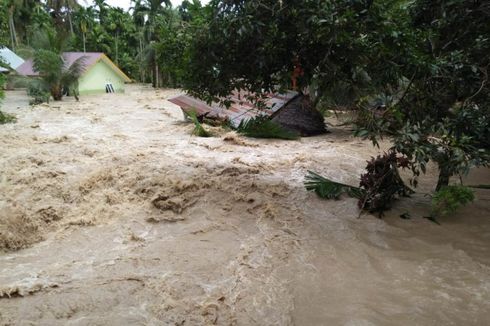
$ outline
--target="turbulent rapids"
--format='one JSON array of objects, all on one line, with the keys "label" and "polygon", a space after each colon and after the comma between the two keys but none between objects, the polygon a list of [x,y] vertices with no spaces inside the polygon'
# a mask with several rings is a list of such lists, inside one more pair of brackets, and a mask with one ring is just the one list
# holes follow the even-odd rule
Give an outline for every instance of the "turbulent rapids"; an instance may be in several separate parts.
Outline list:
[{"label": "turbulent rapids", "polygon": [[[0,127],[0,325],[436,325],[486,325],[490,319],[490,192],[478,189],[476,201],[453,216],[442,219],[440,226],[422,218],[429,208],[429,200],[424,194],[435,185],[435,171],[430,169],[416,195],[402,200],[382,219],[369,215],[359,217],[355,199],[325,201],[304,190],[303,181],[307,170],[313,170],[340,182],[356,185],[367,160],[379,151],[368,143],[352,137],[350,131],[332,126],[330,134],[293,141],[247,139],[232,132],[213,129],[215,137],[201,138],[191,136],[193,126],[183,121],[180,109],[165,99],[180,93],[176,90],[154,90],[132,85],[124,95],[87,96],[76,102],[70,100],[30,107],[23,92],[8,92],[2,110],[17,114],[18,122]],[[480,170],[469,176],[470,183],[489,183],[489,170]],[[398,218],[406,211],[413,217],[408,220]]]}]

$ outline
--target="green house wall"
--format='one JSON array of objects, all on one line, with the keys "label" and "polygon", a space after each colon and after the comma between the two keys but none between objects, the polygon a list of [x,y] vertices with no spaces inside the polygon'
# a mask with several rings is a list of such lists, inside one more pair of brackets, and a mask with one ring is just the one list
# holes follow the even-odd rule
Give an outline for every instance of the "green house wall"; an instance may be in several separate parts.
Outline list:
[{"label": "green house wall", "polygon": [[103,60],[99,60],[94,66],[90,67],[86,73],[80,78],[79,83],[79,90],[80,94],[88,94],[105,93],[106,89],[105,87],[107,83],[111,83],[113,86],[115,91],[119,93],[124,92],[124,80],[107,64]]}]

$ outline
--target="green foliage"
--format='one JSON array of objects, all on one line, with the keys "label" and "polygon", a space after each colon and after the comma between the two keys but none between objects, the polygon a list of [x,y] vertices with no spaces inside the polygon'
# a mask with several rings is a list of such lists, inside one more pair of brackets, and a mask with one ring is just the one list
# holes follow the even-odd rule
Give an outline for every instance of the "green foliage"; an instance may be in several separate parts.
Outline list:
[{"label": "green foliage", "polygon": [[490,41],[490,9],[485,1],[444,0],[388,1],[355,1],[345,0],[323,1],[244,1],[222,1],[214,0],[202,14],[203,19],[198,30],[193,33],[193,41],[185,47],[188,58],[184,76],[184,86],[192,94],[209,102],[223,99],[235,89],[245,89],[259,94],[291,87],[291,77],[295,66],[301,66],[303,73],[297,78],[300,88],[308,87],[316,96],[315,103],[335,107],[358,109],[358,116],[355,122],[357,135],[377,143],[382,136],[388,135],[395,141],[394,149],[408,158],[414,175],[413,184],[431,159],[438,164],[441,173],[436,190],[448,184],[450,176],[466,173],[471,167],[485,165],[489,162],[490,89],[488,85]]},{"label": "green foliage", "polygon": [[16,120],[15,116],[5,113],[1,111],[0,112],[0,124],[3,124],[15,122]]},{"label": "green foliage", "polygon": [[34,80],[30,82],[30,83],[27,90],[27,94],[31,97],[31,99],[29,103],[31,105],[35,105],[47,102],[49,102],[50,96],[51,96],[49,90],[46,89],[45,83],[42,82],[38,80]]},{"label": "green foliage", "polygon": [[304,184],[307,191],[314,191],[319,197],[327,199],[337,199],[344,193],[345,193],[352,197],[360,198],[364,195],[363,191],[358,188],[329,180],[314,172],[309,171],[305,178]]},{"label": "green foliage", "polygon": [[[325,1],[276,1],[272,0],[260,1],[216,1],[210,3],[207,21],[196,35],[192,46],[189,75],[184,86],[193,94],[209,101],[224,97],[235,89],[243,89],[258,93],[274,91],[278,88],[286,89],[291,87],[291,76],[295,66],[300,65],[304,73],[297,78],[300,89],[312,86],[319,97],[338,94],[338,90],[343,90],[349,102],[397,80],[399,76],[388,67],[399,65],[397,57],[403,58],[404,46],[401,42],[404,36],[393,32],[397,26],[406,24],[408,13],[399,5],[400,1],[353,1],[347,0]],[[390,46],[398,52],[388,51]]]},{"label": "green foliage", "polygon": [[274,122],[267,116],[258,116],[253,118],[249,119],[242,120],[237,128],[237,132],[249,137],[258,138],[275,138],[289,140],[295,140],[300,137],[298,133],[291,131],[285,129],[278,124]]},{"label": "green foliage", "polygon": [[[16,118],[10,114],[4,113],[1,110],[0,112],[0,124],[10,123],[11,122],[15,122],[16,120]],[[4,75],[0,74],[0,105],[5,95],[4,92],[3,87],[5,83],[5,79]]]},{"label": "green foliage", "polygon": [[192,134],[197,136],[200,137],[210,137],[212,136],[211,133],[205,130],[201,123],[200,123],[196,113],[194,112],[190,112],[188,115],[195,126],[193,130]]},{"label": "green foliage", "polygon": [[56,32],[52,30],[48,30],[44,33],[40,33],[38,39],[39,47],[35,52],[33,60],[33,67],[35,71],[39,73],[41,80],[45,83],[44,87],[50,91],[51,95],[55,101],[61,100],[63,95],[63,88],[69,88],[76,87],[79,79],[85,68],[85,63],[86,57],[80,57],[69,65],[63,56],[63,53],[69,41],[63,33]]},{"label": "green foliage", "polygon": [[472,190],[467,187],[460,185],[450,185],[452,186],[447,186],[436,192],[432,198],[432,202],[431,217],[435,218],[437,217],[441,217],[452,214],[459,208],[473,201],[474,199],[474,194]]},{"label": "green foliage", "polygon": [[406,162],[405,158],[397,158],[396,153],[392,151],[368,161],[366,168],[366,173],[362,174],[359,187],[354,187],[329,180],[313,172],[309,171],[305,178],[304,185],[308,191],[315,191],[320,198],[333,199],[338,199],[341,194],[345,193],[352,197],[359,199],[358,204],[359,208],[367,210],[371,212],[378,212],[381,214],[386,210],[390,208],[393,201],[400,196],[407,196],[414,192],[404,184],[398,173],[398,167],[404,167]]}]

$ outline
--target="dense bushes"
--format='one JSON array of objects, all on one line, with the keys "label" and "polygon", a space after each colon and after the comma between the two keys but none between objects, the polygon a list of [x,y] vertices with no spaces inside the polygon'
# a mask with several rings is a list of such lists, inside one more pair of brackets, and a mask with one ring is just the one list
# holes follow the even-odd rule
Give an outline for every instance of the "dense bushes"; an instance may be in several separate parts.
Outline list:
[{"label": "dense bushes", "polygon": [[50,94],[43,82],[36,80],[32,80],[28,86],[27,93],[31,98],[30,102],[28,103],[31,105],[35,105],[47,102],[49,102],[50,96]]}]

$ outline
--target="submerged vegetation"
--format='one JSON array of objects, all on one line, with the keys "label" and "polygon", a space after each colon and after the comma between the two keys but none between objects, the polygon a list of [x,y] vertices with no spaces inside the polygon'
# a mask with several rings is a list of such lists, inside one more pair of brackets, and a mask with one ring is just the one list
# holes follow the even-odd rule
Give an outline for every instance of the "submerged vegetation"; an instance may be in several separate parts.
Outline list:
[{"label": "submerged vegetation", "polygon": [[194,128],[192,132],[193,135],[200,137],[211,137],[211,133],[206,130],[202,125],[197,116],[196,112],[190,112],[188,115],[190,119],[193,123],[194,124]]},{"label": "submerged vegetation", "polygon": [[443,187],[442,189],[435,193],[432,199],[432,204],[431,217],[434,218],[442,217],[453,213],[459,208],[473,201],[474,199],[474,195],[473,191],[469,188],[461,185],[452,185]]},{"label": "submerged vegetation", "polygon": [[0,111],[0,124],[4,124],[9,123],[17,121],[16,120],[15,116],[9,114],[4,112]]},{"label": "submerged vegetation", "polygon": [[358,199],[358,207],[362,210],[366,210],[370,212],[378,212],[381,216],[385,210],[389,209],[392,202],[397,198],[410,195],[414,191],[405,185],[398,172],[398,168],[406,167],[406,159],[397,157],[395,152],[391,151],[370,160],[366,167],[366,171],[361,177],[359,187],[350,186],[327,179],[309,170],[304,183],[307,191],[313,191],[322,198],[331,199],[338,199],[341,194],[345,193],[350,196]]},{"label": "submerged vegetation", "polygon": [[288,130],[284,128],[280,125],[271,120],[268,116],[260,116],[260,115],[254,118],[242,120],[237,128],[237,132],[246,136],[256,138],[273,138],[290,140],[294,140],[299,138],[299,134],[293,131]]}]

